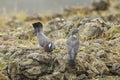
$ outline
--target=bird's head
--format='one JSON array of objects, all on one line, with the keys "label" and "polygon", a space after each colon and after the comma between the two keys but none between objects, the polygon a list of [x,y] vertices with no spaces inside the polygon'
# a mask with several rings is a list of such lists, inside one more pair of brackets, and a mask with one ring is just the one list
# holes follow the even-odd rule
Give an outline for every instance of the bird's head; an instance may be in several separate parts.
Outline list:
[{"label": "bird's head", "polygon": [[34,28],[35,32],[39,32],[43,31],[43,24],[41,22],[37,22],[32,24]]},{"label": "bird's head", "polygon": [[72,31],[72,35],[76,35],[77,32],[78,34],[78,29],[76,28]]}]

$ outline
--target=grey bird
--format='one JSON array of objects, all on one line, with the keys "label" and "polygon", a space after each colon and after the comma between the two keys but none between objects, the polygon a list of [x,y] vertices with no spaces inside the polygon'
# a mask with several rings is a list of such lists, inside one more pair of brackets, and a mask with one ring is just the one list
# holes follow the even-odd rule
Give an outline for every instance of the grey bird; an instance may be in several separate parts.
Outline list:
[{"label": "grey bird", "polygon": [[32,24],[36,33],[39,44],[39,46],[43,48],[46,52],[50,52],[54,50],[52,49],[55,49],[55,44],[44,34],[43,29],[43,24],[41,22],[37,22]]},{"label": "grey bird", "polygon": [[72,34],[68,39],[66,42],[66,45],[69,56],[69,60],[68,65],[72,67],[75,66],[76,56],[78,52],[80,42],[79,41],[77,37],[76,33],[78,33],[78,29],[74,29],[72,32]]}]

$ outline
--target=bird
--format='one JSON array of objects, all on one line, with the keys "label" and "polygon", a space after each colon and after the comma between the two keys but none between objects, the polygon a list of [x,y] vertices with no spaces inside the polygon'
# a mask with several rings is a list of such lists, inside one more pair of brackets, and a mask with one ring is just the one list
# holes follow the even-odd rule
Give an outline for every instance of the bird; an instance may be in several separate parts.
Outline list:
[{"label": "bird", "polygon": [[76,27],[72,32],[72,34],[68,39],[66,42],[67,51],[69,55],[69,58],[68,65],[72,67],[75,66],[76,56],[77,55],[80,43],[77,37],[76,33],[78,33],[78,29]]},{"label": "bird", "polygon": [[32,24],[34,28],[34,30],[36,34],[37,38],[40,48],[42,48],[47,52],[52,52],[55,48],[55,44],[44,34],[43,29],[43,24],[40,22],[36,22]]}]

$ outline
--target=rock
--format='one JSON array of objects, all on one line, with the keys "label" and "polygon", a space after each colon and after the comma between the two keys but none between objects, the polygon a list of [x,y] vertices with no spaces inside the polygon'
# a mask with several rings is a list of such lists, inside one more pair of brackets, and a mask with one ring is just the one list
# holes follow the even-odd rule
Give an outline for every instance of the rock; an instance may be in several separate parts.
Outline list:
[{"label": "rock", "polygon": [[58,54],[59,56],[56,57],[54,63],[55,61],[54,66],[55,66],[54,69],[55,67],[54,71],[57,72],[55,71],[64,72],[67,66],[67,63],[68,59],[67,55],[60,56],[62,55]]},{"label": "rock", "polygon": [[114,74],[120,75],[120,64],[118,63],[114,63],[112,67],[112,71],[110,71]]},{"label": "rock", "polygon": [[88,77],[84,74],[80,74],[82,75],[78,76],[78,80],[83,80],[87,78]]},{"label": "rock", "polygon": [[44,53],[44,55],[42,54],[36,53],[32,53],[27,56],[30,60],[31,59],[37,61],[41,64],[49,64],[50,62],[50,60],[51,62],[54,57],[52,59],[52,55],[48,54],[49,53]]},{"label": "rock", "polygon": [[31,68],[26,70],[26,72],[30,75],[36,75],[36,76],[40,74],[41,72],[41,67],[39,66],[34,66],[36,67],[31,67]]},{"label": "rock", "polygon": [[11,61],[8,65],[8,71],[7,71],[10,79],[15,80],[19,80],[19,76],[16,75],[20,74],[19,65],[17,62],[13,61],[12,63]]},{"label": "rock", "polygon": [[[51,33],[48,34],[48,37],[52,38],[52,40],[54,40],[55,41],[56,40],[57,41],[58,39],[62,39],[63,38],[64,39],[66,37],[67,34],[66,33],[62,28],[61,30],[53,31]],[[57,40],[56,39],[57,39]]]},{"label": "rock", "polygon": [[32,54],[28,54],[27,57],[27,58],[32,59],[37,61],[41,61],[39,60],[40,54],[38,53],[30,53]]},{"label": "rock", "polygon": [[24,40],[25,40],[29,39],[29,35],[25,33],[23,33],[19,35],[18,38]]},{"label": "rock", "polygon": [[92,5],[93,9],[97,11],[100,10],[107,10],[108,9],[110,5],[109,0],[93,0]]},{"label": "rock", "polygon": [[94,42],[101,44],[103,44],[105,41],[101,39],[96,39],[96,41]]},{"label": "rock", "polygon": [[101,50],[96,53],[94,55],[102,59],[107,58],[107,55],[104,50]]},{"label": "rock", "polygon": [[116,62],[111,62],[107,63],[107,66],[112,74],[116,75],[120,75],[120,64]]},{"label": "rock", "polygon": [[86,76],[88,76],[90,78],[94,77],[96,74],[95,75],[94,71],[90,70],[88,70],[85,72]]},{"label": "rock", "polygon": [[65,77],[63,73],[56,72],[50,75],[46,75],[39,77],[39,79],[37,80],[58,80],[56,79],[61,80],[65,80]]},{"label": "rock", "polygon": [[100,36],[102,34],[103,30],[101,25],[95,22],[87,22],[89,23],[85,23],[83,31],[80,33],[79,34],[82,39],[85,40],[96,38]]},{"label": "rock", "polygon": [[72,73],[65,73],[64,76],[65,74],[65,79],[68,80],[73,79],[71,80],[76,80],[77,78],[77,76]]},{"label": "rock", "polygon": [[0,74],[0,80],[8,80],[8,77],[1,73]]}]

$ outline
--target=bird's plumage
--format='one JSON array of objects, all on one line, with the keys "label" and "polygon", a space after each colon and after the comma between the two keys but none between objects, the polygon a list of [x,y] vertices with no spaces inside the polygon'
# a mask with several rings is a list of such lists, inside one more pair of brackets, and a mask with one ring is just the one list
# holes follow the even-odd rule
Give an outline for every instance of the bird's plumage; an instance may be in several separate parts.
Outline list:
[{"label": "bird's plumage", "polygon": [[79,45],[79,40],[77,39],[76,32],[74,35],[73,32],[75,32],[74,30],[72,33],[72,34],[68,39],[66,43],[67,47],[66,45],[69,56],[69,60],[70,58],[69,63],[70,66],[74,66],[75,64],[76,54],[77,56]]},{"label": "bird's plumage", "polygon": [[39,44],[40,47],[44,48],[45,51],[49,52],[53,51],[54,48],[55,50],[55,46],[53,42],[51,41],[50,40],[44,33],[43,31],[43,27],[42,23],[38,22],[34,23],[33,22],[33,26],[35,30]]}]

